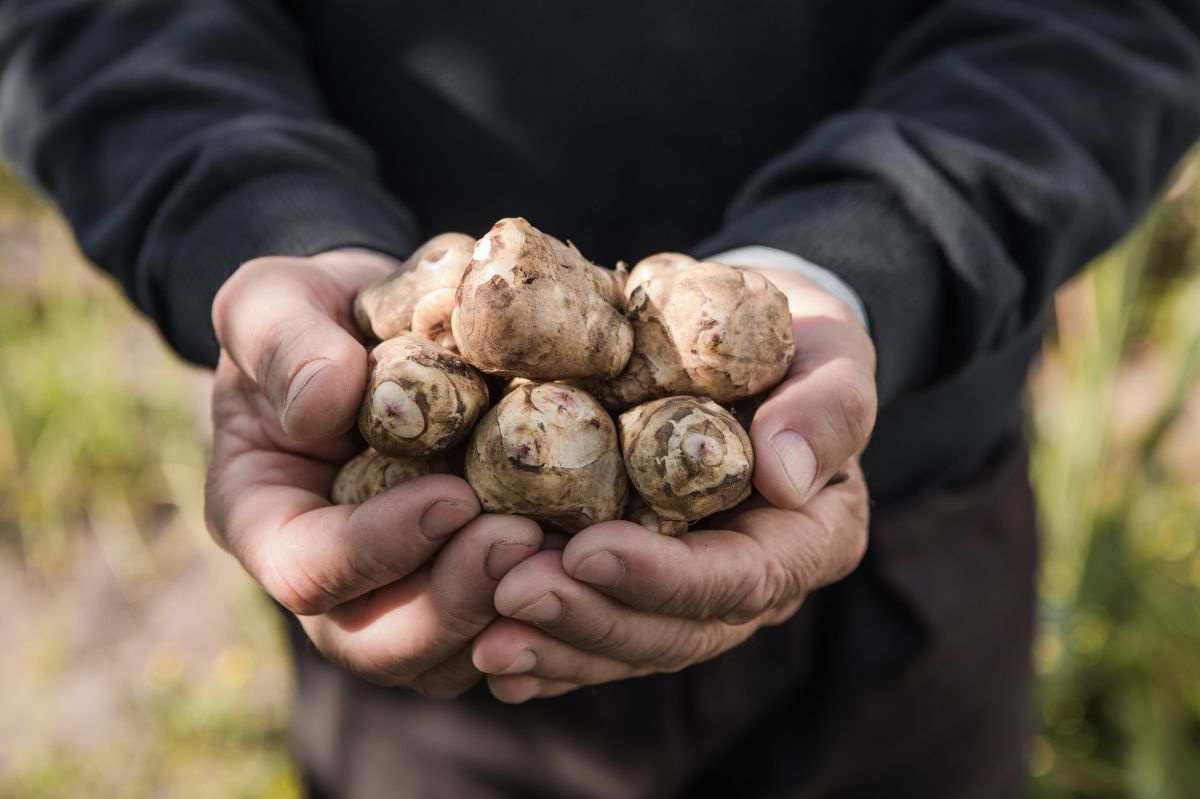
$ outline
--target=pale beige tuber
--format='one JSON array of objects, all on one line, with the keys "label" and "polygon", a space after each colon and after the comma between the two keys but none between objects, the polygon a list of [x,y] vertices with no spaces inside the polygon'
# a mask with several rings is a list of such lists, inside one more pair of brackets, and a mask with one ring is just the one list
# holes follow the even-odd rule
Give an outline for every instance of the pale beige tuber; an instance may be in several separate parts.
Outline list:
[{"label": "pale beige tuber", "polygon": [[654,278],[665,277],[674,277],[680,272],[696,264],[697,260],[685,254],[674,252],[664,252],[646,257],[637,263],[629,272],[625,281],[624,294],[627,301],[638,286]]},{"label": "pale beige tuber", "polygon": [[668,268],[662,268],[634,287],[626,311],[635,331],[634,351],[624,371],[615,380],[587,380],[582,383],[607,407],[616,411],[657,398],[679,395],[707,396],[720,403],[728,403],[766,391],[783,380],[794,354],[792,322],[786,297],[761,274],[706,261],[680,267],[682,256],[671,254]]},{"label": "pale beige tuber", "polygon": [[376,346],[371,353],[371,372],[359,418],[359,430],[370,445],[386,456],[427,457],[446,452],[465,440],[488,404],[488,390],[481,374],[456,354],[406,332]]},{"label": "pale beige tuber", "polygon": [[584,258],[577,249],[537,230],[522,218],[501,219],[475,246],[472,260],[463,276],[456,297],[451,329],[460,351],[467,360],[487,373],[538,380],[593,376],[614,377],[623,369],[634,344],[631,324],[621,315],[623,274],[596,266]]},{"label": "pale beige tuber", "polygon": [[754,463],[752,445],[746,433],[729,412],[707,398],[677,396],[658,400],[638,406],[622,415],[619,420],[622,451],[628,475],[636,491],[658,518],[657,523],[660,532],[671,534],[682,532],[689,523],[737,505],[749,496]]},{"label": "pale beige tuber", "polygon": [[336,504],[360,504],[391,487],[429,474],[452,473],[453,467],[450,461],[444,458],[396,458],[383,455],[373,449],[369,449],[344,465],[335,478],[331,491],[331,499]]},{"label": "pale beige tuber", "polygon": [[504,397],[480,421],[469,444],[466,457],[466,477],[486,511],[524,515],[570,534],[598,522],[619,518],[626,503],[629,487],[612,419],[598,403],[581,389],[558,383],[522,383]]},{"label": "pale beige tuber", "polygon": [[407,331],[451,350],[456,350],[450,324],[456,289],[472,256],[474,240],[463,233],[444,233],[429,240],[419,248],[404,262],[399,271],[365,287],[356,298],[353,311],[359,330],[369,338],[385,341]]}]

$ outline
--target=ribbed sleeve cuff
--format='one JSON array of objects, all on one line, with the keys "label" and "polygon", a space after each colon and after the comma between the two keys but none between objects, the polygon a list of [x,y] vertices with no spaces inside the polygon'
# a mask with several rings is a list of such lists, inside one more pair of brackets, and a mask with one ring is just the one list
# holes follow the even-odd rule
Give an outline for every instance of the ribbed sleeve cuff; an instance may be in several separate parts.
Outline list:
[{"label": "ribbed sleeve cuff", "polygon": [[171,346],[188,360],[213,367],[219,349],[211,322],[212,301],[221,285],[243,262],[266,255],[301,257],[343,247],[364,247],[403,259],[414,249],[418,238],[415,222],[404,208],[375,183],[324,173],[288,173],[256,178],[234,188],[199,213],[176,234],[162,237],[172,248],[167,252],[148,247],[143,257],[149,259],[143,304],[158,321]]},{"label": "ribbed sleeve cuff", "polygon": [[938,312],[943,300],[945,272],[942,255],[933,238],[920,228],[886,189],[868,181],[849,180],[819,184],[781,193],[741,209],[735,206],[722,230],[692,249],[696,257],[706,257],[734,248],[758,245],[790,251],[833,272],[855,291],[866,308],[878,356],[877,381],[881,404],[929,380],[945,349]]}]

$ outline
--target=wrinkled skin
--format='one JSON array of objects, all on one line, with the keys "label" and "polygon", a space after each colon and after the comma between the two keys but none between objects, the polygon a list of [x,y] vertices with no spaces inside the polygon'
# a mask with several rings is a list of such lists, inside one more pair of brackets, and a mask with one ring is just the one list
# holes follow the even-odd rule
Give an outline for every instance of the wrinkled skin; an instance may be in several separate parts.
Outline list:
[{"label": "wrinkled skin", "polygon": [[558,383],[523,383],[504,396],[477,426],[467,450],[466,477],[485,509],[493,512],[524,515],[569,534],[600,521],[620,518],[628,497],[628,482],[619,451],[615,426],[604,409],[581,389]]},{"label": "wrinkled skin", "polygon": [[687,524],[735,506],[750,496],[754,457],[749,437],[730,413],[708,399],[678,395],[640,405],[620,416],[619,425],[623,457],[633,488],[658,516],[660,529],[681,533]]},{"label": "wrinkled skin", "polygon": [[205,495],[205,514],[211,534],[275,600],[294,614],[322,655],[366,680],[387,686],[405,686],[427,697],[449,698],[462,694],[482,677],[471,661],[471,641],[497,617],[493,596],[501,576],[541,547],[542,531],[531,520],[482,513],[470,487],[460,478],[442,474],[420,477],[384,491],[360,505],[332,505],[328,498],[337,467],[363,447],[357,433],[351,433],[367,380],[369,359],[348,312],[358,289],[397,268],[392,260],[366,251],[336,251],[309,258],[259,258],[242,265],[219,291],[212,311],[221,351],[213,388],[214,437]]},{"label": "wrinkled skin", "polygon": [[[644,527],[625,521],[603,522],[578,532],[561,551],[545,550],[520,563],[501,580],[494,602],[502,617],[475,639],[472,662],[487,675],[491,693],[506,703],[560,695],[585,686],[681,669],[731,650],[763,627],[781,623],[794,615],[809,592],[843,578],[859,564],[867,543],[868,493],[858,461],[875,419],[874,350],[869,336],[848,307],[804,279],[786,272],[770,272],[770,280],[788,296],[797,348],[786,377],[756,409],[749,433],[756,454],[753,481],[757,495],[678,537],[650,534]],[[848,479],[830,480],[844,470]]]},{"label": "wrinkled skin", "polygon": [[591,264],[574,248],[538,231],[522,218],[501,219],[475,246],[473,258],[461,281],[452,318],[452,331],[461,353],[472,364],[490,374],[539,380],[617,375],[626,364],[634,343],[631,325],[621,314],[623,275]]}]

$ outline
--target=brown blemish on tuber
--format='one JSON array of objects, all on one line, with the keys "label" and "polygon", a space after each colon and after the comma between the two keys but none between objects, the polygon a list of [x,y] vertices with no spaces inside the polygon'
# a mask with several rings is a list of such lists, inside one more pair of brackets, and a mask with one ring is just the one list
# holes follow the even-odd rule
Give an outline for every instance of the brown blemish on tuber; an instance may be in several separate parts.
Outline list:
[{"label": "brown blemish on tuber", "polygon": [[452,473],[453,467],[449,460],[441,458],[418,459],[414,458],[396,458],[383,455],[373,449],[369,449],[344,465],[335,478],[331,491],[331,499],[336,504],[360,504],[391,487],[429,474]]},{"label": "brown blemish on tuber", "polygon": [[632,326],[618,311],[622,303],[623,274],[600,268],[585,259],[577,249],[537,230],[522,218],[511,218],[498,221],[487,235],[476,243],[472,260],[458,288],[452,320],[453,335],[463,356],[486,373],[539,380],[594,376],[614,377],[623,369],[633,346]]},{"label": "brown blemish on tuber", "polygon": [[371,353],[371,372],[359,419],[360,431],[369,444],[381,453],[391,456],[426,457],[446,452],[464,440],[488,405],[488,390],[481,374],[453,353],[408,332],[377,345]]},{"label": "brown blemish on tuber", "polygon": [[672,534],[683,531],[680,526],[737,505],[749,496],[754,463],[752,445],[746,433],[729,412],[707,398],[677,396],[643,404],[623,414],[619,420],[622,451],[627,471],[635,490],[659,519],[660,530]]},{"label": "brown blemish on tuber", "polygon": [[431,239],[420,247],[404,262],[399,271],[365,287],[356,298],[353,309],[355,320],[361,332],[370,339],[387,340],[407,331],[451,350],[457,349],[451,331],[450,320],[454,305],[454,295],[463,273],[470,261],[475,241],[462,233],[445,233]]},{"label": "brown blemish on tuber", "polygon": [[606,411],[583,390],[559,383],[523,383],[501,399],[478,424],[466,452],[466,477],[486,511],[524,515],[570,534],[595,523],[619,518],[629,495],[628,483],[618,446],[616,428]]},{"label": "brown blemish on tuber", "polygon": [[[619,410],[656,398],[678,395],[706,396],[725,404],[766,391],[783,379],[794,355],[792,322],[786,297],[760,273],[707,262],[698,262],[684,267],[661,270],[633,288],[626,311],[635,331],[634,351],[624,371],[614,381],[586,380],[584,384],[608,409]],[[630,277],[638,279],[638,265]],[[672,256],[671,263],[679,263],[678,256]]]}]

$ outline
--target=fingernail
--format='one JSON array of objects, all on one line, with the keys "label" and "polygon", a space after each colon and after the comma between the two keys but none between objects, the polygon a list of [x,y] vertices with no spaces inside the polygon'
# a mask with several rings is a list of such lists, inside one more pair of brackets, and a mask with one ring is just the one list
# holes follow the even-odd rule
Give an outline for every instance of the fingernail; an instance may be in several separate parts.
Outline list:
[{"label": "fingernail", "polygon": [[316,376],[332,363],[328,358],[317,358],[305,364],[294,374],[290,380],[281,420],[285,419],[290,408]]},{"label": "fingernail", "polygon": [[499,542],[490,546],[485,557],[485,570],[489,578],[496,581],[501,579],[515,566],[531,554],[537,551],[537,547],[521,543]]},{"label": "fingernail", "polygon": [[528,672],[535,668],[537,664],[537,657],[535,653],[529,650],[523,650],[511,663],[496,674],[516,674]]},{"label": "fingernail", "polygon": [[587,557],[577,568],[573,576],[577,579],[590,584],[602,587],[611,587],[616,585],[624,575],[625,569],[623,562],[610,551],[604,550]]},{"label": "fingernail", "polygon": [[428,538],[437,539],[447,537],[462,527],[474,517],[473,509],[467,504],[459,501],[447,500],[437,500],[426,509],[419,522],[420,529]]},{"label": "fingernail", "polygon": [[537,624],[546,624],[556,620],[563,614],[563,604],[557,595],[552,592],[548,592],[536,601],[514,613],[512,618]]},{"label": "fingernail", "polygon": [[802,434],[792,430],[784,430],[772,436],[769,442],[779,461],[789,483],[803,501],[807,501],[811,494],[817,471],[817,461],[811,446]]}]

